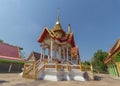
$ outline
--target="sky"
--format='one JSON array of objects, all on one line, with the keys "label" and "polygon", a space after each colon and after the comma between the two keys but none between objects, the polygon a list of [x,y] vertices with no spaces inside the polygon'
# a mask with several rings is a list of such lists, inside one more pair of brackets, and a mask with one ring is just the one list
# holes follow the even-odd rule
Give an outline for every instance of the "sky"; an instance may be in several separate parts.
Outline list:
[{"label": "sky", "polygon": [[57,12],[59,8],[60,16],[60,22],[64,30],[67,31],[68,24],[71,24],[71,29],[74,34],[75,42],[78,47],[79,47],[79,51],[81,58],[82,61],[86,61],[84,60],[90,61],[93,56],[95,52],[99,49],[101,49],[108,52],[110,49],[120,37],[120,0],[0,0],[0,39],[5,40],[3,41],[12,45],[19,46],[24,48],[23,52],[24,52],[27,58],[32,51],[40,52],[40,46],[37,40],[42,32],[44,28],[46,25],[49,29],[50,28],[54,27],[57,17]]}]

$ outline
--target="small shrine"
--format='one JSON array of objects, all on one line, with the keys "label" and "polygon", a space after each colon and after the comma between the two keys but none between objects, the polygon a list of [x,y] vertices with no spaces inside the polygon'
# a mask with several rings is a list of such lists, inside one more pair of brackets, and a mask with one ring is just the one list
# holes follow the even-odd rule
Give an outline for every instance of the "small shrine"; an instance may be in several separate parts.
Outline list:
[{"label": "small shrine", "polygon": [[[71,28],[69,23],[68,27],[68,31],[66,33],[63,29],[60,23],[60,20],[58,15],[58,17],[55,25],[52,29],[48,29],[48,27],[45,27],[44,30],[38,39],[39,44],[40,42],[41,50],[41,60],[43,59],[47,61],[49,63],[57,61],[60,63],[65,63],[69,62],[71,64],[79,64],[80,62],[80,57],[79,53],[78,48],[75,43],[74,39],[74,35],[72,31],[71,33]],[[48,58],[49,59],[44,59],[44,54],[45,56],[47,52]]]},{"label": "small shrine", "polygon": [[72,33],[70,23],[68,26],[68,30],[66,33],[63,29],[60,23],[60,19],[58,15],[56,23],[54,27],[50,29],[48,27],[44,27],[44,29],[42,33],[38,39],[37,41],[39,42],[41,49],[41,51],[39,55],[36,56],[40,56],[39,59],[37,60],[34,59],[37,58],[39,58],[34,55],[35,54],[31,54],[28,60],[25,64],[24,67],[23,76],[24,78],[37,79],[47,80],[54,81],[72,80],[83,81],[90,80],[94,78],[93,73],[92,66],[85,66],[81,64],[80,60],[80,56],[78,47],[75,43],[73,31]]}]

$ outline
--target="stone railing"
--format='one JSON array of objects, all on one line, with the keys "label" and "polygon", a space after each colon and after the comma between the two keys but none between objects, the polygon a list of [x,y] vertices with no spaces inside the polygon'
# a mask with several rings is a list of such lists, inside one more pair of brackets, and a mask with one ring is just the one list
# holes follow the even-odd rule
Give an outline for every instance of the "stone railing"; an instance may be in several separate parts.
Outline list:
[{"label": "stone railing", "polygon": [[[23,77],[27,78],[36,79],[37,79],[37,77],[40,71],[45,70],[43,69],[48,69],[63,70],[67,70],[68,71],[72,70],[76,69],[74,70],[85,71],[91,71],[93,73],[92,65],[82,65],[84,64],[76,65],[70,65],[69,63],[63,64],[57,62],[57,61],[53,63],[47,63],[49,62],[45,60],[43,61],[39,62],[41,61],[37,62],[33,61],[26,62],[24,66]],[[30,77],[31,76],[33,77]]]}]

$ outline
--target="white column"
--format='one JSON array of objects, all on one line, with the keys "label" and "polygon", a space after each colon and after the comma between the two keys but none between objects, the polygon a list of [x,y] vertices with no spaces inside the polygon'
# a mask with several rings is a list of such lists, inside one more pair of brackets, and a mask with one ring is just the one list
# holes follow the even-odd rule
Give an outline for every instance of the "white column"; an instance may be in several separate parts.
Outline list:
[{"label": "white column", "polygon": [[11,72],[12,64],[11,62],[9,68],[8,72]]},{"label": "white column", "polygon": [[50,48],[48,48],[48,63],[50,59]]},{"label": "white column", "polygon": [[59,47],[59,60],[61,60],[61,47]]},{"label": "white column", "polygon": [[65,47],[61,48],[63,49],[63,58],[65,61]]},{"label": "white column", "polygon": [[43,47],[41,47],[41,57],[39,58],[43,59]]},{"label": "white column", "polygon": [[53,47],[53,42],[51,38],[51,48],[50,46],[51,50],[51,61],[52,63],[52,59],[53,55],[52,53]]},{"label": "white column", "polygon": [[67,48],[67,52],[66,50],[67,56],[67,62],[68,60],[68,45]]},{"label": "white column", "polygon": [[56,57],[58,60],[59,56],[59,49],[57,47],[56,52]]},{"label": "white column", "polygon": [[46,48],[44,46],[43,51],[43,58],[44,60],[45,52]]},{"label": "white column", "polygon": [[56,60],[57,57],[57,51],[56,46],[54,50],[56,50],[54,52],[54,56]]}]

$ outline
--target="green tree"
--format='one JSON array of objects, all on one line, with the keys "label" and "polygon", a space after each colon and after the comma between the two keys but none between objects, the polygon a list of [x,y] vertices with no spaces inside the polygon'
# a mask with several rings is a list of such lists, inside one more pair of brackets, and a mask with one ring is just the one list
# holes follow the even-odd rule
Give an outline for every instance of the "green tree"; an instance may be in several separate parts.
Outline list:
[{"label": "green tree", "polygon": [[26,58],[24,50],[23,52],[24,49],[22,47],[18,46],[18,47],[20,51],[20,57],[24,58],[25,60]]},{"label": "green tree", "polygon": [[94,72],[101,73],[106,73],[107,71],[107,67],[104,63],[104,59],[107,57],[108,53],[104,51],[100,50],[98,50],[98,51],[94,53],[94,55],[92,59],[92,63],[94,71]]},{"label": "green tree", "polygon": [[90,62],[89,61],[85,61],[81,63],[85,65],[90,65]]},{"label": "green tree", "polygon": [[3,44],[4,41],[0,39],[0,43],[1,41]]}]

